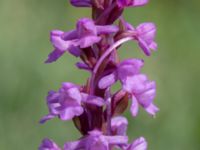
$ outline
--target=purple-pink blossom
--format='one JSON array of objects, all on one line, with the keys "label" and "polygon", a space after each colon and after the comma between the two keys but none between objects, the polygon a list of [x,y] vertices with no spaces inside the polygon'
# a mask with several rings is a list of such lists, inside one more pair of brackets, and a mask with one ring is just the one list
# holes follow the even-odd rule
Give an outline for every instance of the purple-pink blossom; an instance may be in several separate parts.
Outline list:
[{"label": "purple-pink blossom", "polygon": [[55,118],[53,117],[58,117],[62,120],[70,120],[77,116],[80,116],[84,111],[83,104],[86,103],[91,104],[97,106],[102,106],[104,105],[104,101],[102,98],[95,96],[89,95],[80,91],[80,87],[74,84],[70,83],[63,83],[61,88],[60,88],[58,92],[54,91],[50,91],[48,94],[47,99],[47,103],[49,110],[49,114],[43,117],[40,122],[43,123],[50,119]]},{"label": "purple-pink blossom", "polygon": [[156,95],[156,85],[154,81],[149,81],[146,75],[142,74],[138,74],[131,77],[128,77],[126,81],[123,84],[123,89],[129,93],[132,100],[131,108],[131,112],[133,116],[137,116],[139,109],[139,105],[141,105],[150,115],[155,116],[156,112],[159,110],[153,103],[153,101]]},{"label": "purple-pink blossom", "polygon": [[83,18],[79,20],[78,21],[75,30],[67,31],[69,32],[64,32],[59,30],[55,30],[51,31],[50,38],[51,42],[53,45],[55,49],[50,53],[47,60],[46,59],[46,63],[50,63],[54,61],[55,61],[67,51],[77,57],[81,55],[81,48],[86,48],[91,46],[96,43],[97,43],[102,39],[100,35],[103,34],[105,34],[114,33],[118,31],[118,27],[113,25],[99,26],[101,25],[95,25],[93,20],[92,20],[88,18]]},{"label": "purple-pink blossom", "polygon": [[112,73],[105,76],[99,81],[99,87],[103,89],[104,89],[110,86],[119,80],[120,80],[122,85],[122,89],[128,92],[132,100],[131,108],[131,112],[134,117],[137,116],[139,109],[139,105],[140,105],[151,115],[155,116],[156,112],[159,110],[153,103],[153,101],[156,95],[156,85],[154,81],[150,81],[148,80],[146,75],[140,73],[140,71],[143,65],[143,60],[137,59],[128,59],[118,64],[116,68]]},{"label": "purple-pink blossom", "polygon": [[120,80],[122,83],[126,81],[127,77],[132,76],[136,74],[139,74],[141,69],[143,65],[143,60],[139,59],[129,59],[122,61],[122,62],[117,65],[116,64],[116,69],[114,70],[109,74],[101,78],[101,80],[99,82],[99,87],[102,89],[104,89],[110,86],[116,82],[118,81],[116,80]]},{"label": "purple-pink blossom", "polygon": [[134,27],[129,23],[122,19],[120,20],[125,29],[125,32],[129,33],[128,36],[132,36],[133,38],[133,40],[137,41],[137,42],[139,46],[147,56],[150,56],[152,52],[151,50],[156,51],[157,49],[157,43],[153,40],[155,40],[156,32],[156,27],[154,23],[149,22],[143,23],[137,26],[136,28]]},{"label": "purple-pink blossom", "polygon": [[152,23],[144,23],[137,26],[136,31],[136,36],[135,36],[137,41],[138,41],[139,46],[141,47],[145,54],[149,56],[151,53],[151,49],[155,51],[156,49],[157,51],[157,44],[154,40],[156,32],[156,26]]}]

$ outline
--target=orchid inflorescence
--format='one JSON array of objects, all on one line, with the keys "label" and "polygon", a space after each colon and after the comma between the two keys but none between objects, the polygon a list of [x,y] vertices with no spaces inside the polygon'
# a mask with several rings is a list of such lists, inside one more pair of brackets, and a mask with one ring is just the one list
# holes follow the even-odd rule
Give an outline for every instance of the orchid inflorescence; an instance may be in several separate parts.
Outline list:
[{"label": "orchid inflorescence", "polygon": [[[48,95],[46,99],[49,111],[48,115],[43,117],[40,122],[43,123],[53,118],[57,117],[63,121],[73,120],[76,127],[83,136],[76,141],[66,142],[61,149],[56,143],[49,139],[44,139],[38,150],[110,150],[114,149],[131,150],[147,150],[147,143],[144,137],[140,137],[129,144],[126,133],[128,122],[126,118],[121,115],[127,109],[129,100],[131,101],[130,111],[133,117],[138,116],[139,107],[142,107],[150,116],[155,116],[159,109],[153,103],[156,93],[156,85],[154,81],[150,81],[146,75],[141,73],[141,69],[144,64],[144,60],[132,58],[120,61],[118,55],[118,50],[122,44],[128,41],[135,41],[147,57],[151,55],[152,51],[157,49],[157,45],[154,40],[156,32],[156,26],[152,23],[147,22],[134,27],[123,19],[122,14],[125,8],[132,7],[142,6],[148,3],[148,0],[71,0],[71,5],[78,7],[89,7],[92,11],[92,19],[88,18],[82,18],[77,21],[76,28],[70,31],[66,32],[59,30],[53,30],[50,34],[50,39],[54,49],[49,55],[45,63],[52,63],[62,56],[66,51],[74,56],[80,58],[80,62],[75,63],[77,67],[90,73],[90,76],[84,85],[78,85],[68,82],[62,83],[61,88],[57,91],[49,91]],[[121,84],[121,88],[117,91],[113,92],[112,87],[118,80]]]}]

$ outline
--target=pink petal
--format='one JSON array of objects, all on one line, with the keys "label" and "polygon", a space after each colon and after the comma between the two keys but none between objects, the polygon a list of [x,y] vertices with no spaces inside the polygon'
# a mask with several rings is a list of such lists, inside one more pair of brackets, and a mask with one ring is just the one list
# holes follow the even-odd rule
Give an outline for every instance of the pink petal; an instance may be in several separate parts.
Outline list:
[{"label": "pink petal", "polygon": [[148,3],[149,0],[133,0],[133,5],[136,6],[142,6]]},{"label": "pink petal", "polygon": [[40,123],[42,124],[49,120],[56,117],[54,116],[56,115],[52,115],[50,114],[48,115],[47,115],[42,118],[41,117]]},{"label": "pink petal", "polygon": [[70,41],[66,41],[62,39],[62,34],[64,34],[64,32],[58,30],[54,30],[52,31],[51,32],[50,37],[51,43],[52,41],[53,46],[61,51],[65,51],[69,49],[68,48],[72,45],[72,42]]},{"label": "pink petal", "polygon": [[132,97],[132,102],[130,110],[133,117],[136,117],[138,113],[139,109],[139,105],[137,100],[133,95]]},{"label": "pink petal", "polygon": [[61,120],[70,120],[74,117],[76,116],[80,116],[83,112],[84,111],[82,107],[78,106],[71,106],[73,107],[69,107],[65,108],[62,112],[61,110],[60,116]]},{"label": "pink petal", "polygon": [[97,33],[100,34],[105,34],[114,33],[118,31],[120,29],[116,26],[112,25],[106,25],[104,26],[96,26],[97,30]]},{"label": "pink petal", "polygon": [[86,36],[84,37],[79,40],[80,48],[86,48],[91,46],[96,43],[98,43],[101,39],[101,37],[95,36]]},{"label": "pink petal", "polygon": [[117,79],[116,80],[116,76],[115,73],[112,73],[108,75],[103,77],[104,78],[100,78],[102,79],[100,80],[98,85],[100,89],[105,89],[115,83]]},{"label": "pink petal", "polygon": [[128,121],[125,117],[121,116],[117,116],[117,117],[112,118],[111,123],[112,130],[118,134],[116,135],[126,135],[127,125],[128,125]]},{"label": "pink petal", "polygon": [[103,99],[100,97],[95,96],[86,94],[85,93],[81,93],[82,97],[82,102],[83,102],[94,105],[98,106],[102,107],[101,106],[105,105],[105,103],[104,99]]},{"label": "pink petal", "polygon": [[55,142],[49,139],[44,139],[41,144],[39,148],[39,150],[61,150]]},{"label": "pink petal", "polygon": [[159,110],[159,108],[155,105],[153,103],[151,104],[146,108],[145,109],[148,113],[154,117],[155,117],[156,114]]},{"label": "pink petal", "polygon": [[62,56],[65,52],[66,51],[61,51],[57,49],[53,50],[48,56],[48,59],[44,62],[47,63],[51,63],[55,61]]}]

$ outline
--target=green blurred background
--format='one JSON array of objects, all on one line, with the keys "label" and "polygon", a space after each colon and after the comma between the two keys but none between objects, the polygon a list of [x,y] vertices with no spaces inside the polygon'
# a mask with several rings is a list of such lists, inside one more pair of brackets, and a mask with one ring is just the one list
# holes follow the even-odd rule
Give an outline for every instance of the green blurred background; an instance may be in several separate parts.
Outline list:
[{"label": "green blurred background", "polygon": [[[71,56],[66,54],[55,63],[47,65],[43,63],[52,47],[49,41],[49,30],[56,29],[69,30],[74,27],[76,20],[81,17],[89,16],[91,10],[72,8],[67,0],[0,0],[0,150],[36,150],[41,140],[45,137],[51,138],[61,145],[68,140],[74,140],[78,138],[79,134],[76,130],[71,122],[62,122],[57,119],[50,121],[43,125],[38,125],[38,120],[48,112],[45,103],[46,92],[51,89],[57,90],[62,82],[67,81],[71,81],[79,84],[83,84],[88,76],[88,74],[75,68],[74,65],[77,59]],[[146,62],[143,72],[149,75],[152,80],[156,80],[157,84],[157,97],[155,103],[161,108],[155,120],[148,116],[144,111],[140,111],[140,115],[134,119],[130,116],[129,110],[126,114],[130,122],[129,123],[128,133],[131,139],[135,138],[142,135],[146,137],[149,143],[149,150],[200,150],[200,93],[199,88],[200,66],[200,18],[200,1],[196,0],[151,0],[149,5],[141,8],[129,9],[125,10],[125,19],[135,25],[147,21],[151,21],[156,23],[158,28],[157,41],[159,45],[158,52],[153,53],[152,57],[145,57],[131,41],[120,49],[120,54],[121,58],[134,57],[144,58]]]}]

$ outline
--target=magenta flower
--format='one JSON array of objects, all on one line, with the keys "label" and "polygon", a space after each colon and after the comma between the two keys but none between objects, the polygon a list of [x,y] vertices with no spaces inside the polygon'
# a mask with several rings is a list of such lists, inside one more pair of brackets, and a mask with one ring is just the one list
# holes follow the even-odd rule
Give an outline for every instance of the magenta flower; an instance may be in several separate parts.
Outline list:
[{"label": "magenta flower", "polygon": [[49,139],[44,139],[41,144],[39,148],[39,150],[61,150],[61,148],[59,148],[55,142]]},{"label": "magenta flower", "polygon": [[141,69],[143,65],[143,60],[139,59],[129,59],[125,60],[117,65],[116,69],[111,73],[107,75],[102,78],[101,79],[99,82],[99,87],[102,89],[104,89],[110,86],[116,82],[118,80],[120,80],[122,83],[126,81],[127,77],[132,76],[136,74],[139,74]]},{"label": "magenta flower", "polygon": [[127,30],[128,31],[133,33],[133,35],[132,35],[134,39],[135,40],[139,43],[138,44],[143,51],[147,56],[150,56],[151,54],[151,49],[155,51],[157,50],[157,43],[154,41],[156,33],[156,26],[152,23],[143,23],[136,27],[136,30],[131,24],[124,22],[125,26],[126,26]]},{"label": "magenta flower", "polygon": [[[114,149],[125,150],[147,150],[147,141],[141,137],[128,144],[127,130],[128,126],[128,120],[121,115],[128,109],[129,101],[131,101],[130,111],[133,117],[136,117],[141,106],[149,115],[155,116],[159,109],[154,103],[156,92],[156,85],[155,81],[150,81],[147,76],[140,72],[144,64],[143,59],[132,58],[120,61],[118,53],[119,48],[126,42],[131,41],[136,41],[139,46],[146,55],[150,56],[153,50],[157,50],[157,43],[154,41],[156,32],[156,26],[152,23],[143,23],[135,28],[130,24],[123,20],[123,12],[128,7],[133,7],[142,6],[148,3],[148,0],[70,0],[71,4],[76,7],[89,7],[92,11],[91,18],[83,18],[78,20],[75,29],[66,32],[59,30],[52,30],[50,36],[50,40],[54,49],[49,55],[45,63],[50,63],[55,61],[59,58],[66,52],[68,52],[79,59],[75,66],[79,69],[89,72],[89,77],[81,86],[68,82],[64,82],[58,91],[49,91],[46,101],[48,107],[49,113],[40,120],[40,124],[56,117],[63,121],[72,120],[75,126],[82,136],[77,140],[64,143],[63,150],[110,150]],[[52,140],[44,139],[40,145],[39,150],[61,150]],[[112,86],[118,81],[121,83],[121,87],[114,91]],[[119,21],[118,26],[113,23]]]},{"label": "magenta flower", "polygon": [[103,77],[99,82],[99,86],[101,89],[105,89],[113,84],[118,80],[120,80],[124,90],[131,94],[130,95],[132,99],[131,112],[134,117],[138,115],[139,105],[140,105],[150,114],[154,116],[158,110],[158,108],[152,103],[154,98],[155,98],[156,92],[156,86],[154,81],[148,81],[147,77],[144,75],[139,73],[143,65],[143,61],[139,59],[129,59],[122,62],[118,65],[116,70],[110,74]]},{"label": "magenta flower", "polygon": [[50,38],[52,43],[54,47],[55,48],[53,52],[50,53],[47,60],[46,59],[46,63],[50,63],[57,60],[59,57],[63,55],[65,51],[69,51],[69,52],[77,57],[81,55],[81,48],[86,48],[91,46],[96,43],[98,43],[101,39],[101,34],[107,34],[114,33],[118,31],[118,27],[113,25],[102,26],[96,25],[94,24],[93,20],[92,20],[88,18],[83,18],[78,21],[77,24],[76,30],[72,30],[68,32],[64,32],[59,30],[53,30],[51,33]]},{"label": "magenta flower", "polygon": [[151,54],[151,50],[149,49],[156,50],[157,50],[157,45],[155,41],[154,43],[154,40],[156,32],[156,26],[152,23],[142,23],[144,24],[140,24],[136,29],[136,40],[137,40],[139,45],[147,56],[149,56]]},{"label": "magenta flower", "polygon": [[129,93],[130,93],[132,100],[131,108],[131,112],[134,117],[137,116],[139,108],[139,104],[140,105],[151,115],[155,116],[156,112],[159,110],[153,103],[156,93],[156,85],[154,81],[149,81],[146,76],[147,75],[139,74],[131,77],[128,77],[126,81],[123,84],[123,89]]},{"label": "magenta flower", "polygon": [[63,83],[62,86],[58,92],[52,91],[50,91],[47,97],[47,103],[49,110],[49,114],[43,117],[40,122],[43,123],[50,119],[55,118],[53,117],[58,117],[62,120],[70,120],[74,117],[76,116],[80,116],[84,111],[84,108],[82,107],[82,103],[86,103],[91,104],[97,106],[102,106],[104,105],[104,101],[102,98],[94,96],[89,95],[85,93],[80,92],[80,87],[71,83]]},{"label": "magenta flower", "polygon": [[157,51],[157,43],[154,41],[156,33],[156,27],[154,23],[146,22],[148,23],[143,23],[138,26],[135,28],[130,24],[124,20],[122,19],[120,19],[121,26],[121,30],[123,30],[129,37],[133,37],[133,40],[137,41],[139,46],[147,56],[150,56],[151,54],[151,50]]}]

